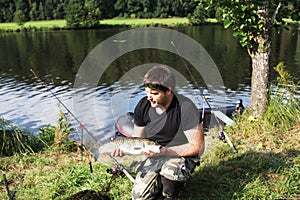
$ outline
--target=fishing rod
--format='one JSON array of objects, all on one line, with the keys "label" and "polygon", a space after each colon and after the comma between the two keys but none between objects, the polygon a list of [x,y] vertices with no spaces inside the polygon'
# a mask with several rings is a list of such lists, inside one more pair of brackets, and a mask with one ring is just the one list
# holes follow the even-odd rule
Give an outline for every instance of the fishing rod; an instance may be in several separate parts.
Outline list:
[{"label": "fishing rod", "polygon": [[24,179],[25,174],[22,173],[20,176],[20,181],[15,187],[12,192],[11,192],[9,188],[9,184],[7,180],[6,175],[7,174],[3,173],[3,181],[6,188],[7,193],[9,200],[13,200],[14,198],[18,188],[20,184]]},{"label": "fishing rod", "polygon": [[35,77],[39,82],[40,83],[51,93],[54,98],[56,98],[56,99],[66,110],[76,121],[80,126],[80,128],[84,130],[95,140],[99,147],[100,145],[97,141],[96,139],[86,128],[80,121],[68,108],[60,99],[57,95],[53,92],[52,91],[37,75],[33,69],[30,69],[30,70]]},{"label": "fishing rod", "polygon": [[[202,124],[204,120],[204,116],[205,106],[204,108],[205,103],[207,104],[211,111],[212,109],[206,97],[200,88],[199,84],[198,83],[192,73],[190,69],[184,61],[178,49],[173,41],[171,41],[172,46],[173,46],[180,58],[180,59],[184,65],[189,74],[192,79],[194,83],[198,89],[203,99],[203,103],[202,118]],[[227,134],[222,130],[223,133],[225,138],[232,149],[236,154],[237,152],[237,151]],[[220,126],[220,123],[216,116],[214,115],[217,120],[217,121]]]},{"label": "fishing rod", "polygon": [[205,103],[207,104],[210,109],[211,109],[211,107],[206,97],[200,88],[199,84],[198,83],[192,73],[190,69],[184,61],[178,49],[173,41],[171,41],[172,46],[173,46],[180,58],[180,59],[184,65],[189,74],[193,81],[195,85],[198,89],[203,99],[202,116],[202,124],[204,120],[205,107]]},{"label": "fishing rod", "polygon": [[[30,70],[34,76],[39,82],[40,83],[51,93],[53,97],[57,99],[57,100],[66,110],[76,121],[80,126],[81,129],[87,132],[89,136],[91,136],[92,140],[93,138],[94,140],[98,146],[101,146],[97,141],[95,137],[93,136],[91,132],[88,131],[88,130],[81,122],[68,108],[60,99],[43,81],[39,78],[33,69],[30,69]],[[112,160],[124,173],[133,183],[134,181],[134,179],[124,167],[119,163],[118,162],[113,156],[109,155],[108,155]],[[90,168],[90,172],[92,173],[93,172],[92,165],[92,160],[90,155],[89,154],[88,160]]]},{"label": "fishing rod", "polygon": [[189,74],[192,79],[194,83],[198,89],[203,99],[204,103],[206,103],[210,109],[211,107],[206,97],[200,88],[199,84],[198,83],[192,73],[190,69],[184,61],[178,49],[173,41],[171,41],[172,46],[173,46],[180,58],[180,59],[184,65]]}]

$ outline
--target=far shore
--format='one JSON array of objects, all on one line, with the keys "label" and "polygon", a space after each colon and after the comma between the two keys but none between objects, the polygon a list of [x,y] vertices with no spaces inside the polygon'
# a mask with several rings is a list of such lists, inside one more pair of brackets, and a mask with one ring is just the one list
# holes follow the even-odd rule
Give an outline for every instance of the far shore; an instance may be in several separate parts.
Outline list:
[{"label": "far shore", "polygon": [[[185,17],[174,17],[170,18],[149,18],[145,19],[135,18],[118,18],[101,20],[98,28],[115,27],[162,27],[188,26],[193,25],[189,21],[189,19]],[[47,20],[45,21],[30,21],[25,23],[21,26],[14,22],[6,23],[0,23],[0,32],[16,32],[37,31],[46,31],[57,30],[80,29],[88,29],[84,27],[80,27],[76,28],[67,26],[66,20]],[[287,25],[294,24],[300,31],[300,21],[295,21],[288,19],[284,20]],[[212,18],[208,18],[210,19],[206,19],[205,24],[215,24],[220,23],[216,19]]]},{"label": "far shore", "polygon": [[[118,18],[102,20],[100,22],[100,28],[103,27],[153,27],[158,26],[156,27],[163,26],[187,26],[192,25],[187,18],[173,17],[175,18],[156,18],[142,19],[122,18]],[[0,23],[0,31],[5,32],[14,32],[27,31],[50,30],[56,30],[75,29],[67,26],[66,20],[49,20],[45,21],[30,21],[25,23],[21,26],[14,22],[8,23]],[[217,23],[217,19],[208,19],[206,23]],[[84,28],[77,28],[79,29],[85,29]]]}]

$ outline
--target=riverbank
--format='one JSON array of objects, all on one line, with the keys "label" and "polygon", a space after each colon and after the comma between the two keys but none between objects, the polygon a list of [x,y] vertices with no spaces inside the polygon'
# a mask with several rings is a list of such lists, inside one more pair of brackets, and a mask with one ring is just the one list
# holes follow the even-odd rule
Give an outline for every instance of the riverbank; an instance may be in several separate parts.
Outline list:
[{"label": "riverbank", "polygon": [[[151,18],[147,19],[129,18],[118,18],[102,20],[100,22],[100,26],[97,28],[114,27],[134,27],[132,28],[139,27],[162,27],[167,26],[165,27],[182,26],[188,26],[192,25],[186,17],[182,18],[178,17],[172,18]],[[74,29],[67,26],[66,20],[49,20],[45,21],[33,21],[27,22],[20,26],[16,23],[0,23],[0,32],[13,32],[36,31],[44,31],[63,30]],[[300,21],[294,21],[290,19],[285,19],[285,24],[293,24],[300,28]],[[211,18],[205,19],[205,23],[210,24],[215,24],[219,22],[215,19]],[[83,27],[79,29],[84,29]]]},{"label": "riverbank", "polygon": [[[175,18],[160,18],[142,19],[122,18],[108,19],[100,21],[100,27],[98,28],[105,27],[155,27],[166,26],[170,27],[175,26],[190,26],[191,24],[187,18],[181,18],[177,17]],[[71,29],[67,27],[66,20],[50,20],[48,21],[33,21],[24,23],[24,25],[20,26],[15,23],[0,23],[0,32],[10,32],[33,31],[38,31],[61,30]],[[207,23],[217,23],[216,19],[207,19]]]}]

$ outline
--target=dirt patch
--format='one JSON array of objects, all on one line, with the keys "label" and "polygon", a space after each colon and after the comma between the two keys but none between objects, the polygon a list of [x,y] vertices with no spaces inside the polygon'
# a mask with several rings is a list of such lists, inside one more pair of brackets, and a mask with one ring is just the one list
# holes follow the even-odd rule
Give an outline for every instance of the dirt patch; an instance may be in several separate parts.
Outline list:
[{"label": "dirt patch", "polygon": [[91,190],[85,190],[81,191],[75,194],[68,198],[66,199],[69,200],[92,200],[90,199],[97,200],[110,200],[110,197],[107,195],[97,191]]}]

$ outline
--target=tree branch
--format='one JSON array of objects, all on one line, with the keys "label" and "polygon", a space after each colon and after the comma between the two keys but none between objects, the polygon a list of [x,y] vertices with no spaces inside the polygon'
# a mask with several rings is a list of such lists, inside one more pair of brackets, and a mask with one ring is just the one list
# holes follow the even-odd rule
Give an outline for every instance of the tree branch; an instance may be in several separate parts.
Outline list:
[{"label": "tree branch", "polygon": [[282,2],[280,1],[276,8],[276,9],[273,14],[271,21],[271,27],[273,25],[276,17],[278,13],[281,6],[282,6]]}]

